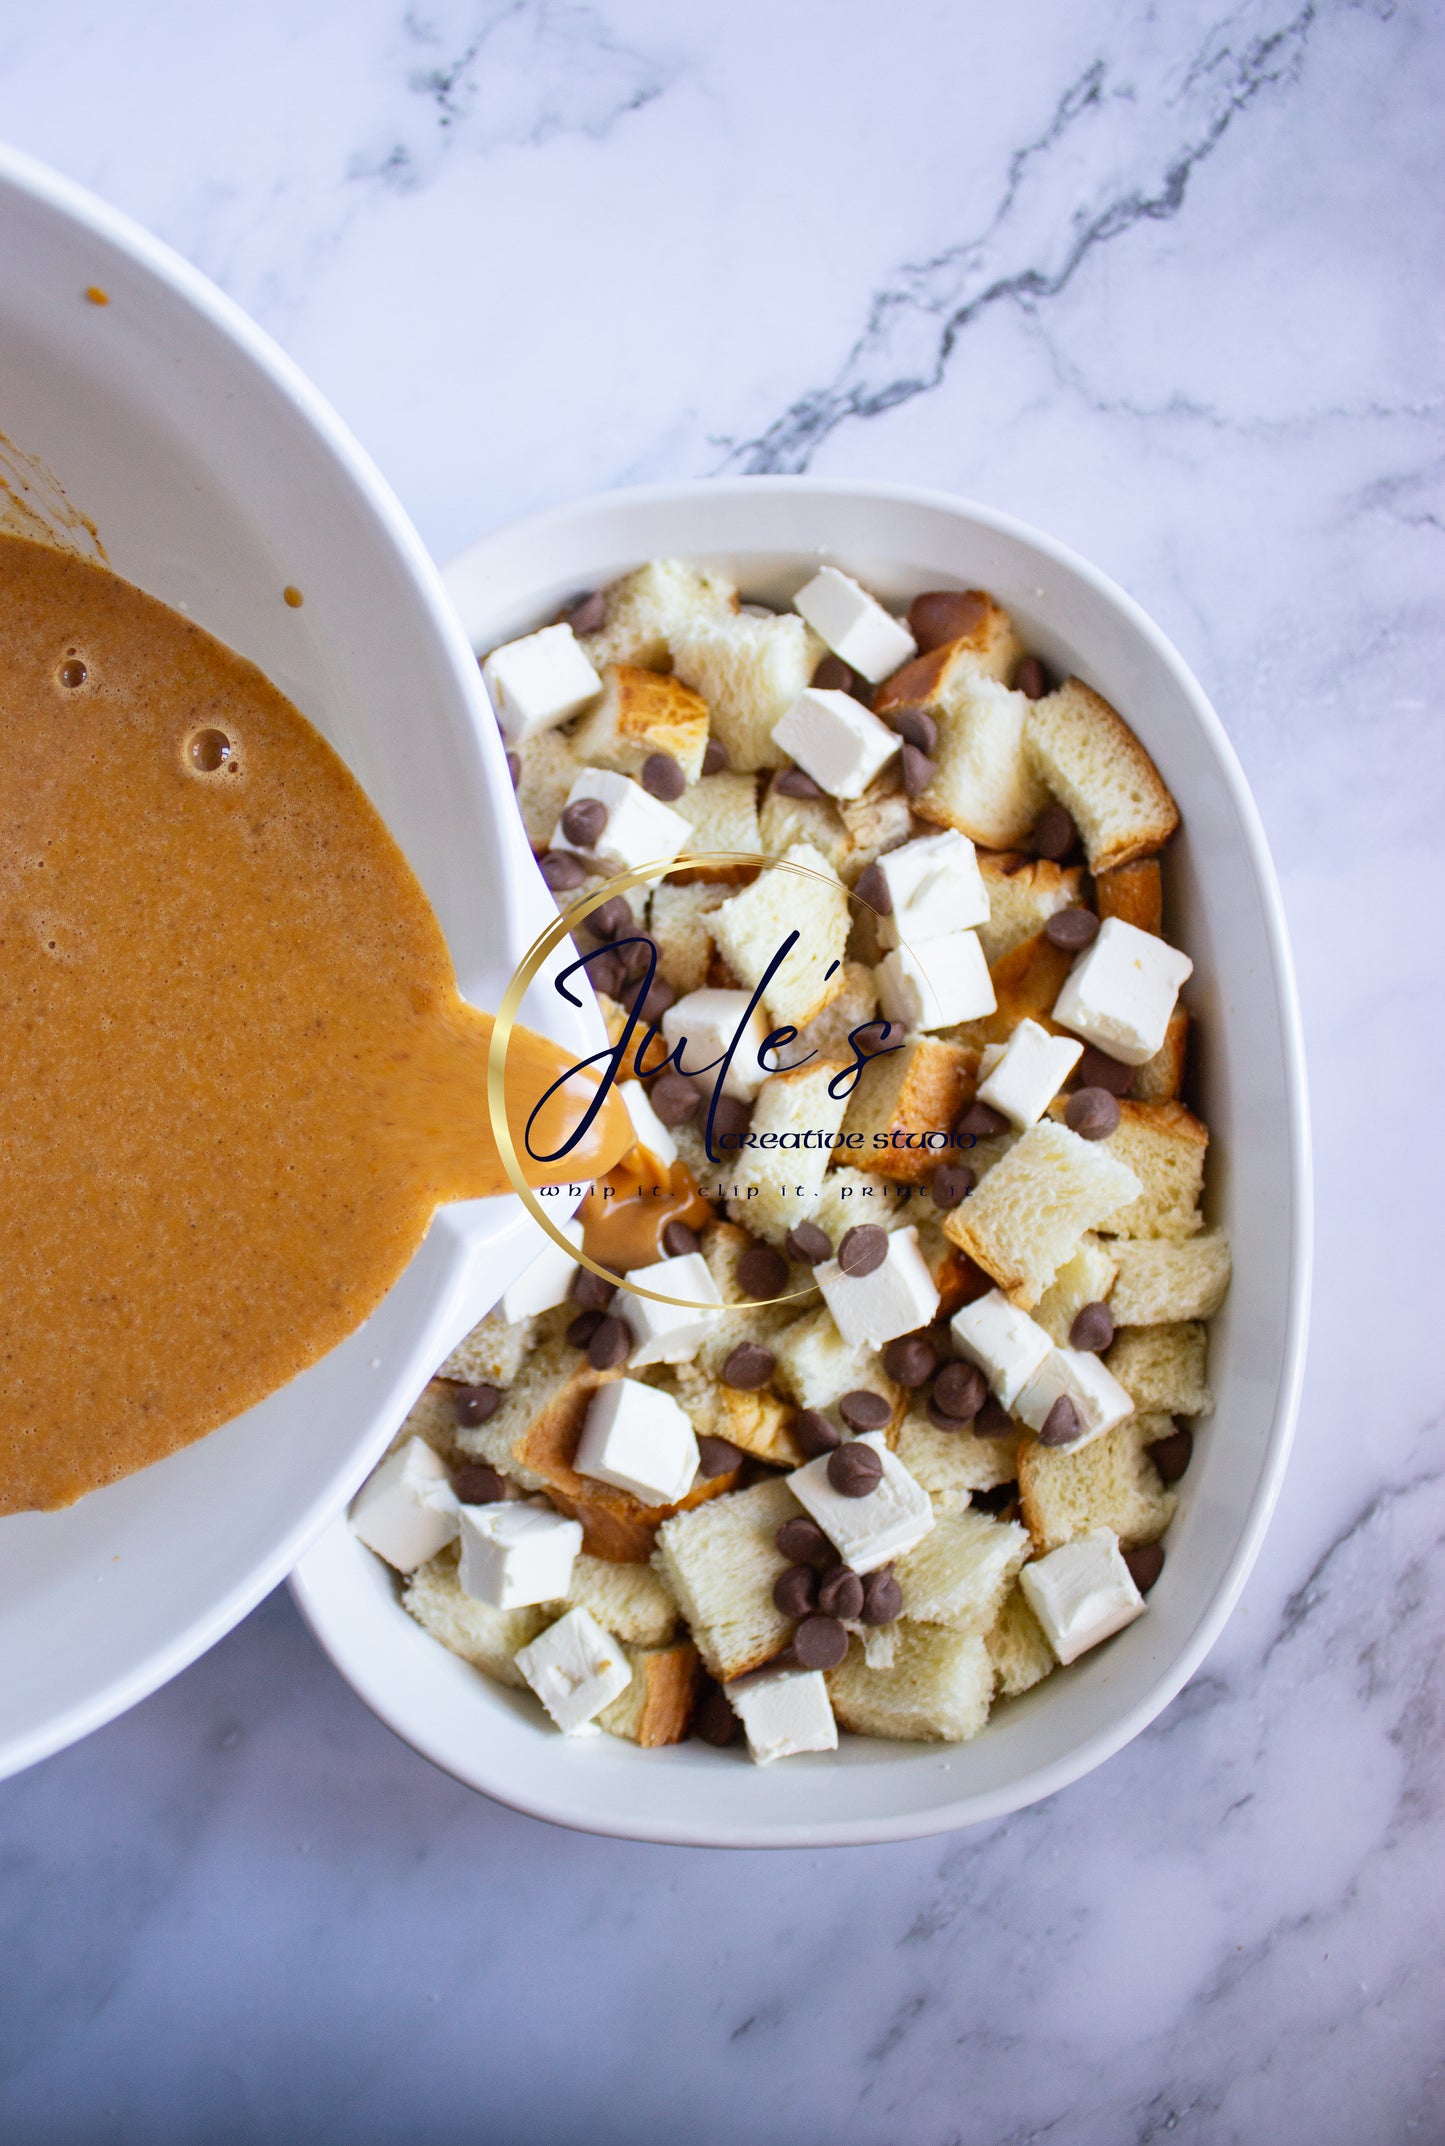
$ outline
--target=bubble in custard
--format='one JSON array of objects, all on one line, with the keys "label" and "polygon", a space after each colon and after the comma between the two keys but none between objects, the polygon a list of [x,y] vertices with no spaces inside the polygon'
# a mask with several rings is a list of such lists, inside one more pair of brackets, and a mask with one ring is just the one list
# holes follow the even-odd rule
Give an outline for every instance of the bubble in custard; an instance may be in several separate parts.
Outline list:
[{"label": "bubble in custard", "polygon": [[218,729],[208,727],[194,733],[188,741],[187,756],[194,767],[205,773],[215,773],[231,760],[233,745],[226,733]]},{"label": "bubble in custard", "polygon": [[67,689],[77,688],[84,683],[88,674],[86,665],[77,659],[72,658],[62,663],[57,673],[60,684]]}]

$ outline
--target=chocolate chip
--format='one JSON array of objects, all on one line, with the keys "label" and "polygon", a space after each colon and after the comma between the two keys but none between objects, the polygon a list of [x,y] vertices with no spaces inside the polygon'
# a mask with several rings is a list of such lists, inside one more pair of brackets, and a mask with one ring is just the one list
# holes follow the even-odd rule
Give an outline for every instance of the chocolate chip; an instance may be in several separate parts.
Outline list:
[{"label": "chocolate chip", "polygon": [[1072,1321],[1069,1333],[1069,1344],[1074,1350],[1090,1353],[1099,1353],[1108,1348],[1114,1338],[1115,1324],[1107,1303],[1095,1301],[1083,1306]]},{"label": "chocolate chip", "polygon": [[593,1368],[600,1371],[617,1367],[625,1361],[631,1349],[631,1333],[621,1319],[605,1315],[587,1343],[588,1360]]},{"label": "chocolate chip", "polygon": [[995,1397],[990,1396],[971,1425],[974,1436],[988,1438],[1000,1438],[1014,1435],[1017,1427],[1009,1413]]},{"label": "chocolate chip", "polygon": [[845,692],[867,704],[871,702],[871,688],[868,682],[839,656],[830,652],[822,658],[812,676],[811,684],[821,690],[836,690]]},{"label": "chocolate chip", "polygon": [[935,1167],[930,1180],[930,1193],[936,1207],[944,1211],[951,1211],[961,1205],[976,1183],[976,1172],[971,1168],[963,1164],[941,1163]]},{"label": "chocolate chip", "polygon": [[630,939],[619,952],[625,979],[633,983],[643,977],[659,956],[659,950],[653,940],[647,934],[638,934]]},{"label": "chocolate chip", "polygon": [[497,1387],[489,1383],[459,1385],[453,1394],[453,1405],[456,1422],[461,1427],[474,1427],[487,1421],[495,1414],[501,1403],[502,1395]]},{"label": "chocolate chip", "polygon": [[894,1622],[902,1612],[904,1600],[902,1590],[890,1564],[880,1568],[866,1577],[861,1620],[867,1626],[878,1626]]},{"label": "chocolate chip", "polygon": [[945,1414],[931,1396],[926,1403],[927,1419],[934,1429],[944,1433],[954,1433],[962,1431],[969,1427],[964,1421]]},{"label": "chocolate chip", "polygon": [[791,1618],[805,1618],[815,1607],[818,1595],[818,1576],[808,1564],[798,1563],[790,1566],[776,1578],[772,1592],[772,1598],[775,1606],[782,1615]]},{"label": "chocolate chip", "polygon": [[508,1497],[509,1487],[505,1479],[494,1467],[481,1463],[472,1463],[458,1468],[451,1477],[452,1488],[459,1502],[466,1505],[482,1505],[505,1501]]},{"label": "chocolate chip", "polygon": [[538,860],[538,868],[547,886],[554,892],[568,892],[580,885],[587,876],[582,860],[569,852],[549,850]]},{"label": "chocolate chip", "polygon": [[726,1384],[740,1391],[757,1391],[767,1385],[776,1366],[776,1359],[773,1352],[760,1344],[745,1342],[734,1348],[727,1357],[722,1367],[721,1377]]},{"label": "chocolate chip", "polygon": [[568,1294],[580,1309],[605,1310],[615,1296],[616,1285],[585,1268],[578,1267],[571,1278]]},{"label": "chocolate chip", "polygon": [[724,1095],[718,1098],[713,1116],[713,1135],[715,1140],[724,1139],[731,1145],[739,1143],[751,1125],[751,1112],[747,1105],[735,1097]]},{"label": "chocolate chip", "polygon": [[1032,847],[1038,856],[1053,861],[1061,860],[1073,848],[1076,838],[1076,829],[1067,811],[1060,805],[1054,804],[1045,809],[1035,823],[1032,833]]},{"label": "chocolate chip", "polygon": [[855,1279],[865,1277],[877,1271],[885,1262],[888,1251],[888,1232],[878,1224],[860,1224],[846,1231],[839,1245],[837,1255],[838,1263],[844,1273]]},{"label": "chocolate chip", "polygon": [[985,1490],[974,1490],[970,1496],[970,1504],[972,1508],[996,1515],[1003,1513],[1016,1501],[1018,1494],[1017,1482],[1010,1481]]},{"label": "chocolate chip", "polygon": [[604,950],[587,963],[587,973],[596,992],[617,999],[624,985],[625,973],[622,962],[614,951]]},{"label": "chocolate chip", "polygon": [[935,761],[911,743],[905,743],[902,749],[901,760],[904,787],[908,797],[917,797],[925,791],[932,782],[937,772]]},{"label": "chocolate chip", "polygon": [[742,1733],[742,1725],[721,1687],[714,1685],[700,1698],[693,1721],[693,1731],[701,1739],[713,1746],[723,1748],[737,1741]]},{"label": "chocolate chip", "polygon": [[671,802],[682,795],[687,786],[687,778],[676,759],[664,752],[656,752],[646,757],[641,774],[642,787],[652,796],[664,802]]},{"label": "chocolate chip", "polygon": [[1014,688],[1030,700],[1037,700],[1045,696],[1051,689],[1048,673],[1038,657],[1030,655],[1025,657],[1019,665]]},{"label": "chocolate chip", "polygon": [[860,1616],[865,1602],[865,1586],[859,1575],[845,1565],[825,1575],[817,1591],[817,1608],[825,1615],[844,1620],[857,1620]]},{"label": "chocolate chip", "polygon": [[590,851],[605,830],[608,818],[607,807],[597,798],[584,797],[571,801],[563,810],[560,822],[561,831],[567,842],[584,851]]},{"label": "chocolate chip", "polygon": [[636,1012],[639,1019],[656,1028],[660,1023],[663,1015],[676,1001],[677,994],[674,988],[661,977],[655,977],[651,985],[645,988],[641,981],[626,995],[623,1002]]},{"label": "chocolate chip", "polygon": [[728,766],[727,754],[720,740],[714,737],[709,737],[704,752],[701,769],[702,776],[709,776],[725,770]]},{"label": "chocolate chip", "polygon": [[735,1269],[736,1282],[747,1298],[755,1302],[776,1297],[787,1287],[789,1266],[783,1256],[772,1247],[764,1244],[753,1244],[740,1256]]},{"label": "chocolate chip", "polygon": [[661,1238],[662,1248],[669,1257],[678,1257],[696,1253],[700,1247],[700,1237],[691,1227],[676,1217],[665,1223]]},{"label": "chocolate chip", "polygon": [[1081,951],[1092,943],[1097,936],[1100,928],[1099,920],[1093,911],[1080,907],[1071,907],[1058,911],[1049,918],[1044,927],[1044,934],[1047,940],[1057,948],[1071,953]]},{"label": "chocolate chip", "polygon": [[891,714],[890,721],[897,734],[924,756],[932,756],[937,748],[938,728],[936,721],[926,710],[919,708],[902,708]]},{"label": "chocolate chip", "polygon": [[1160,1576],[1165,1562],[1165,1552],[1160,1544],[1151,1544],[1121,1551],[1123,1560],[1140,1593],[1147,1596]]},{"label": "chocolate chip", "polygon": [[566,1338],[570,1346],[584,1351],[606,1315],[598,1309],[589,1309],[581,1312],[571,1321],[566,1331]]},{"label": "chocolate chip", "polygon": [[938,1354],[931,1341],[923,1334],[911,1334],[898,1337],[888,1342],[881,1353],[884,1372],[899,1385],[911,1391],[920,1389],[928,1383],[938,1365]]},{"label": "chocolate chip", "polygon": [[1066,1446],[1075,1443],[1082,1434],[1084,1426],[1074,1403],[1067,1395],[1060,1395],[1051,1406],[1037,1435],[1041,1443],[1050,1446]]},{"label": "chocolate chip", "polygon": [[564,611],[560,622],[569,625],[576,635],[596,633],[602,629],[606,616],[606,600],[602,591],[592,591],[576,596]]},{"label": "chocolate chip", "polygon": [[692,1081],[674,1070],[668,1070],[651,1082],[647,1091],[655,1113],[665,1126],[675,1127],[693,1118],[701,1105],[700,1093]]},{"label": "chocolate chip", "polygon": [[811,1670],[830,1670],[840,1665],[847,1655],[849,1639],[843,1624],[834,1617],[814,1614],[805,1617],[795,1631],[792,1648],[794,1658],[801,1667]]},{"label": "chocolate chip", "polygon": [[1075,1069],[1075,1082],[1080,1089],[1099,1088],[1117,1097],[1123,1096],[1132,1083],[1136,1069],[1109,1056],[1090,1045],[1085,1050]]},{"label": "chocolate chip", "polygon": [[881,916],[892,915],[893,901],[886,876],[876,861],[869,864],[859,876],[854,888],[855,894]]},{"label": "chocolate chip", "polygon": [[699,1469],[704,1478],[711,1479],[741,1467],[745,1456],[741,1449],[726,1439],[705,1434],[698,1437]]},{"label": "chocolate chip", "polygon": [[821,798],[825,794],[820,785],[800,767],[791,767],[784,770],[774,779],[773,788],[776,793],[795,798],[810,799]]},{"label": "chocolate chip", "polygon": [[606,943],[617,939],[630,930],[634,921],[631,909],[625,898],[619,895],[604,901],[585,921],[585,930],[599,943]]},{"label": "chocolate chip", "polygon": [[932,1398],[937,1408],[945,1415],[959,1422],[968,1422],[977,1417],[987,1397],[987,1385],[983,1375],[975,1364],[955,1360],[945,1365],[935,1381]]},{"label": "chocolate chip", "polygon": [[787,1252],[794,1259],[812,1267],[832,1257],[833,1247],[825,1231],[813,1222],[802,1222],[788,1232],[785,1242]]},{"label": "chocolate chip", "polygon": [[992,1138],[1008,1130],[1010,1122],[1005,1115],[984,1102],[976,1100],[958,1119],[954,1129],[958,1137]]},{"label": "chocolate chip", "polygon": [[510,780],[515,791],[519,784],[521,773],[521,764],[520,757],[514,752],[509,751],[506,755],[506,763]]},{"label": "chocolate chip", "polygon": [[927,591],[915,597],[907,613],[907,623],[920,652],[925,653],[973,633],[987,615],[987,601],[979,591]]},{"label": "chocolate chip", "polygon": [[877,1450],[871,1446],[856,1441],[839,1445],[827,1458],[827,1479],[838,1496],[860,1498],[873,1493],[882,1477],[883,1465]]},{"label": "chocolate chip", "polygon": [[840,1433],[828,1418],[818,1410],[805,1410],[798,1415],[791,1426],[793,1436],[801,1451],[810,1458],[838,1448],[840,1441]]},{"label": "chocolate chip", "polygon": [[795,1517],[783,1523],[776,1532],[775,1543],[780,1552],[792,1562],[819,1565],[830,1565],[836,1554],[828,1537],[814,1520],[804,1517]]},{"label": "chocolate chip", "polygon": [[847,1426],[856,1432],[876,1431],[881,1429],[891,1420],[892,1408],[884,1396],[865,1389],[856,1389],[845,1393],[837,1404],[838,1412]]},{"label": "chocolate chip", "polygon": [[1192,1434],[1187,1428],[1176,1430],[1169,1435],[1152,1443],[1147,1450],[1163,1482],[1167,1485],[1180,1479],[1190,1464],[1194,1443]]},{"label": "chocolate chip", "polygon": [[1065,1107],[1065,1124],[1078,1135],[1087,1140],[1094,1141],[1106,1138],[1116,1129],[1120,1121],[1119,1101],[1105,1088],[1079,1088],[1069,1097]]}]

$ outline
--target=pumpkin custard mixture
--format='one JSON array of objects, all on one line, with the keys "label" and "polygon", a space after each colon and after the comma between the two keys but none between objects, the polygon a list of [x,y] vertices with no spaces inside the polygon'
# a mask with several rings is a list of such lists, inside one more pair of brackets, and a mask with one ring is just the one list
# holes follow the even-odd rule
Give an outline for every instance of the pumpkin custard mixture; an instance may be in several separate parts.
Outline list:
[{"label": "pumpkin custard mixture", "polygon": [[[353,1331],[405,1268],[440,1202],[507,1190],[486,1115],[486,1066],[492,1019],[461,1001],[441,928],[410,868],[359,785],[311,724],[251,665],[189,621],[103,569],[24,539],[0,538],[0,1074],[0,1230],[7,1268],[0,1300],[0,1512],[59,1507],[183,1446],[273,1392]],[[518,1030],[508,1057],[508,1092],[517,1143],[526,1108],[567,1066],[551,1044]],[[634,1138],[619,1102],[609,1097],[583,1140],[549,1176],[606,1171]],[[582,1075],[548,1106],[532,1145],[554,1153],[590,1094]]]}]

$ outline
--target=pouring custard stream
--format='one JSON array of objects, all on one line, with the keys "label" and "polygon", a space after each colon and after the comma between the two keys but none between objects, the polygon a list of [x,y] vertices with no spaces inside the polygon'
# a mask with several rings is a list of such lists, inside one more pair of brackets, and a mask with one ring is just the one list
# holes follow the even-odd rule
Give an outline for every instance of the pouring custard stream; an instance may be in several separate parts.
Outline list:
[{"label": "pouring custard stream", "polygon": [[[0,537],[0,1073],[0,1219],[6,1271],[0,1298],[0,1512],[61,1506],[188,1443],[274,1391],[356,1329],[407,1265],[441,1202],[508,1190],[487,1119],[486,1066],[493,1018],[461,1000],[441,929],[419,884],[368,798],[329,745],[259,671],[199,628],[103,569],[26,540]],[[519,1028],[508,1049],[508,1112],[519,1154],[527,1112],[568,1063],[552,1043]],[[602,1175],[632,1143],[626,1112],[610,1094],[582,1142],[554,1167],[528,1167],[536,1182]],[[587,1107],[594,1076],[577,1074],[532,1131],[537,1151],[554,1153]]]}]

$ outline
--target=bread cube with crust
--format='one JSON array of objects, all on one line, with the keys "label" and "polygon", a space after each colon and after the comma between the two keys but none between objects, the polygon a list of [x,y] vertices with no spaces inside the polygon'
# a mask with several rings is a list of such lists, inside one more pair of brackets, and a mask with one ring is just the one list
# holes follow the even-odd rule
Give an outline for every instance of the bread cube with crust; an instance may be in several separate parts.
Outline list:
[{"label": "bread cube with crust", "polygon": [[[964,1151],[947,1144],[945,1137],[973,1099],[980,1054],[975,1049],[931,1036],[916,1036],[873,1057],[857,1079],[843,1123],[846,1133],[863,1135],[862,1153],[877,1174],[908,1183],[927,1182],[940,1161],[969,1160]],[[900,1043],[895,1032],[888,1045]]]},{"label": "bread cube with crust", "polygon": [[854,885],[867,865],[908,841],[914,829],[910,800],[891,770],[872,785],[861,797],[841,803],[839,810],[848,835],[848,848],[840,871],[847,884]]},{"label": "bread cube with crust", "polygon": [[1186,1239],[1113,1239],[1110,1246],[1117,1272],[1110,1305],[1118,1326],[1137,1327],[1211,1319],[1223,1303],[1231,1279],[1231,1259],[1228,1238],[1216,1228]]},{"label": "bread cube with crust", "polygon": [[760,848],[768,856],[782,855],[800,841],[818,851],[835,871],[842,872],[849,854],[850,838],[836,801],[828,797],[808,798],[791,796],[773,781],[767,785],[759,811]]},{"label": "bread cube with crust", "polygon": [[1184,1085],[1191,1020],[1188,1010],[1177,1004],[1167,1025],[1164,1041],[1158,1052],[1137,1069],[1129,1090],[1130,1099],[1143,1102],[1159,1102],[1177,1100]]},{"label": "bread cube with crust", "polygon": [[[689,823],[691,832],[683,847],[688,854],[718,852],[756,860],[763,850],[756,801],[756,778],[749,774],[722,772],[698,780],[675,801],[672,808]],[[752,870],[751,865],[720,861],[715,870],[719,878],[733,879]]]},{"label": "bread cube with crust", "polygon": [[1140,1185],[1137,1197],[1098,1225],[1107,1236],[1184,1239],[1197,1234],[1204,1227],[1200,1203],[1209,1136],[1207,1128],[1179,1102],[1141,1103],[1126,1098],[1120,1104],[1120,1121],[1114,1132],[1096,1145],[1133,1172]]},{"label": "bread cube with crust", "polygon": [[788,1561],[776,1547],[775,1536],[782,1523],[803,1513],[783,1478],[771,1478],[669,1519],[659,1529],[655,1556],[658,1573],[680,1606],[705,1666],[722,1683],[758,1668],[781,1651],[791,1637],[792,1623],[774,1605],[772,1589]]},{"label": "bread cube with crust", "polygon": [[671,670],[675,641],[703,623],[728,619],[737,612],[737,588],[728,576],[714,569],[678,559],[652,560],[613,583],[604,592],[605,616],[601,629],[580,639],[597,670],[608,664],[625,664],[660,671]]},{"label": "bread cube with crust", "polygon": [[1090,1231],[1084,1234],[1070,1258],[1061,1266],[1032,1316],[1060,1348],[1068,1345],[1073,1322],[1084,1305],[1108,1301],[1118,1271],[1114,1254],[1116,1239],[1106,1243]]},{"label": "bread cube with crust", "polygon": [[1162,873],[1157,857],[1148,857],[1099,873],[1095,882],[1095,905],[1101,921],[1113,917],[1155,935],[1162,935]]},{"label": "bread cube with crust", "polygon": [[455,1544],[412,1573],[402,1593],[402,1606],[428,1633],[453,1652],[500,1683],[519,1689],[526,1688],[525,1679],[515,1665],[515,1654],[539,1635],[556,1614],[556,1605],[534,1605],[502,1611],[464,1592],[459,1583],[457,1550]]},{"label": "bread cube with crust", "polygon": [[1035,1554],[1044,1554],[1097,1527],[1109,1527],[1127,1548],[1158,1542],[1168,1528],[1178,1503],[1174,1493],[1166,1488],[1148,1452],[1151,1445],[1173,1429],[1172,1419],[1158,1414],[1135,1415],[1081,1448],[1054,1448],[1030,1439],[1020,1450],[1018,1475],[1021,1511]]},{"label": "bread cube with crust", "polygon": [[974,622],[966,633],[909,661],[883,681],[874,694],[875,712],[886,715],[906,707],[934,709],[958,675],[979,673],[1004,683],[1011,681],[1024,652],[1009,615],[985,591],[968,591],[976,612]]},{"label": "bread cube with crust", "polygon": [[1140,1184],[1133,1171],[1107,1150],[1107,1142],[1087,1142],[1061,1124],[1047,1121],[1028,1130],[978,1185],[961,1207],[944,1217],[945,1234],[992,1277],[1017,1306],[1031,1311],[1086,1232],[1100,1227],[1139,1194]]},{"label": "bread cube with crust", "polygon": [[579,763],[608,769],[640,779],[645,763],[653,753],[665,753],[677,762],[690,785],[699,779],[708,738],[709,716],[705,700],[676,678],[628,663],[613,663],[604,668],[602,694],[578,722],[571,739]]},{"label": "bread cube with crust", "polygon": [[903,1591],[904,1613],[911,1622],[943,1625],[960,1632],[982,1635],[992,1626],[1029,1551],[1029,1536],[1023,1527],[974,1509],[937,1513],[934,1530],[897,1562],[896,1576]]},{"label": "bread cube with crust", "polygon": [[397,1431],[388,1449],[388,1456],[400,1450],[414,1437],[419,1437],[435,1452],[450,1463],[456,1451],[455,1384],[439,1375],[428,1382]]},{"label": "bread cube with crust", "polygon": [[498,1305],[461,1340],[439,1368],[437,1377],[468,1384],[489,1383],[505,1389],[515,1378],[531,1346],[537,1322],[530,1318],[508,1323]]},{"label": "bread cube with crust", "polygon": [[1162,848],[1180,822],[1177,807],[1148,753],[1118,713],[1103,697],[1073,677],[1054,692],[1030,705],[1027,733],[1027,757],[1039,780],[1068,811],[1083,840],[1091,872],[1102,874]]},{"label": "bread cube with crust", "polygon": [[610,1733],[649,1749],[682,1742],[688,1731],[699,1674],[697,1649],[684,1638],[663,1644],[647,1645],[623,1644],[631,1674],[629,1684],[595,1716],[599,1726]]},{"label": "bread cube with crust", "polygon": [[1024,748],[1032,702],[976,669],[960,668],[930,706],[938,727],[934,777],[913,802],[919,817],[958,830],[990,849],[1009,849],[1023,844],[1051,797]]},{"label": "bread cube with crust", "polygon": [[990,904],[988,920],[977,928],[991,970],[1003,956],[1024,941],[1035,937],[1059,910],[1080,905],[1084,875],[1081,867],[1069,867],[1019,851],[980,851],[976,860]]},{"label": "bread cube with crust", "polygon": [[1206,1376],[1208,1331],[1204,1323],[1190,1321],[1119,1330],[1106,1358],[1107,1368],[1133,1399],[1139,1412],[1206,1417],[1213,1413],[1214,1401]]},{"label": "bread cube with crust", "polygon": [[947,1032],[952,1039],[982,1047],[992,1044],[1005,1044],[1023,1020],[1032,1020],[1052,1036],[1067,1033],[1053,1020],[1053,1006],[1071,970],[1072,956],[1039,933],[1013,947],[989,967],[996,1003],[994,1012]]},{"label": "bread cube with crust", "polygon": [[658,947],[658,972],[681,995],[704,987],[714,949],[709,919],[730,895],[727,883],[695,879],[682,884],[671,878],[653,886],[649,900],[648,927]]},{"label": "bread cube with crust", "polygon": [[510,748],[520,767],[514,793],[528,840],[534,852],[545,850],[582,764],[574,752],[569,737],[560,730],[552,729],[535,734]]},{"label": "bread cube with crust", "polygon": [[869,1668],[861,1641],[854,1639],[844,1662],[826,1678],[838,1724],[854,1733],[911,1741],[965,1742],[985,1726],[993,1694],[994,1670],[984,1639],[941,1626],[900,1622],[892,1663],[887,1667]]},{"label": "bread cube with crust", "polygon": [[825,1009],[843,988],[842,967],[849,927],[847,896],[838,878],[819,853],[804,843],[790,848],[781,864],[804,868],[796,871],[773,866],[717,910],[712,929],[718,948],[749,990],[755,989],[782,946],[795,931],[798,937],[765,988],[764,1005],[775,1024],[801,1028]]},{"label": "bread cube with crust", "polygon": [[626,1644],[644,1647],[658,1647],[672,1639],[678,1624],[678,1607],[651,1562],[623,1562],[598,1558],[583,1551],[575,1558],[565,1602],[553,1605],[555,1615],[565,1607],[583,1606],[607,1630]]},{"label": "bread cube with crust", "polygon": [[994,1668],[999,1696],[1012,1697],[1027,1691],[1052,1672],[1058,1663],[1021,1587],[1015,1583],[985,1641]]},{"label": "bread cube with crust", "polygon": [[724,748],[730,768],[740,772],[786,764],[787,755],[772,737],[777,724],[807,686],[825,650],[820,640],[797,615],[740,616],[701,618],[672,640],[675,674],[702,695],[710,710],[712,733]]}]

